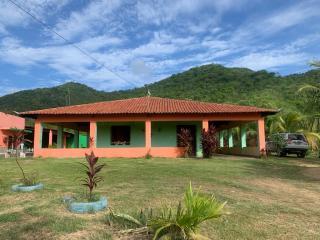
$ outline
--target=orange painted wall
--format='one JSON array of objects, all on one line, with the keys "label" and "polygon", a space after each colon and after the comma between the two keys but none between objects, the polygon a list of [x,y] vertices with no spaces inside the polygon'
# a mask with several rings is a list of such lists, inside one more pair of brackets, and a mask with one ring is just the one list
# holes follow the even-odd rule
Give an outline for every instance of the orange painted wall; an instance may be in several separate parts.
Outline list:
[{"label": "orange painted wall", "polygon": [[[39,116],[35,123],[34,156],[39,157],[83,157],[85,153],[88,153],[92,150],[98,157],[143,157],[147,154],[157,157],[178,157],[182,155],[182,149],[177,147],[151,147],[151,127],[150,122],[155,121],[203,121],[202,127],[208,128],[208,121],[242,121],[246,122],[251,121],[258,121],[259,127],[261,149],[264,148],[262,138],[264,138],[264,120],[259,113],[245,114],[237,113],[239,114],[223,114],[201,115],[190,115],[186,114],[172,115],[147,115],[143,116],[139,115],[125,116]],[[90,136],[93,140],[93,144],[91,148],[71,149],[56,149],[48,148],[50,149],[40,148],[41,124],[43,122],[49,123],[60,122],[90,122]],[[146,121],[146,126],[145,136],[146,138],[146,147],[124,148],[95,148],[96,136],[96,122],[105,122],[119,122]]]},{"label": "orange painted wall", "polygon": [[153,147],[152,146],[150,150],[144,147],[138,148],[87,148],[73,149],[75,148],[65,149],[43,148],[37,150],[34,157],[52,157],[65,158],[69,157],[71,158],[84,157],[85,153],[89,153],[93,151],[97,157],[106,157],[111,158],[115,157],[134,158],[138,158],[145,157],[147,153],[154,157],[178,157],[182,156],[182,149],[177,147]]},{"label": "orange painted wall", "polygon": [[5,132],[4,134],[3,130],[0,129],[0,148],[6,147],[6,145],[4,141],[6,137]]},{"label": "orange painted wall", "polygon": [[0,113],[0,129],[4,129],[9,130],[7,129],[13,128],[24,129],[25,127],[25,119],[20,117],[15,116],[1,112]]},{"label": "orange painted wall", "polygon": [[24,129],[25,127],[25,119],[20,117],[15,116],[1,112],[0,113],[0,147],[7,147],[4,141],[9,135],[10,137],[10,133],[9,129],[13,128]]}]

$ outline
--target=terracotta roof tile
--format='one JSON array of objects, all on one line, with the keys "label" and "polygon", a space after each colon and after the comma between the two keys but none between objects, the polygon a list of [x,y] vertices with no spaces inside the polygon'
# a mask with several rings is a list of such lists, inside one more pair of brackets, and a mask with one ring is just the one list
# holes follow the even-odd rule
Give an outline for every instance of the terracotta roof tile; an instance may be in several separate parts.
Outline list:
[{"label": "terracotta roof tile", "polygon": [[21,113],[21,115],[67,115],[90,114],[100,114],[104,115],[111,114],[175,114],[179,113],[184,114],[188,113],[193,114],[227,113],[250,113],[254,112],[263,113],[273,113],[278,112],[273,109],[257,108],[259,107],[237,105],[212,103],[187,100],[181,100],[147,96],[145,97],[135,98],[111,101],[100,102],[94,103],[70,106],[31,111]]}]

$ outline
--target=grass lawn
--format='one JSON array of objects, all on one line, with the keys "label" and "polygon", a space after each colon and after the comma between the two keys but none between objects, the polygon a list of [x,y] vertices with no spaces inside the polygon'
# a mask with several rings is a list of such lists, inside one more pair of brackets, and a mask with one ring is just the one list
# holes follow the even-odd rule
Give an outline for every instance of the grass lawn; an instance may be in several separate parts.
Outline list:
[{"label": "grass lawn", "polygon": [[[114,210],[131,213],[145,207],[160,208],[164,203],[176,204],[182,197],[185,189],[191,179],[194,188],[201,187],[201,191],[214,194],[220,201],[228,201],[227,209],[231,213],[219,219],[203,224],[201,232],[212,239],[320,239],[320,160],[285,158],[256,159],[240,157],[217,156],[211,160],[190,159],[99,159],[107,165],[102,172],[104,179],[96,191],[108,197],[110,205]],[[76,163],[85,159],[26,159],[20,161],[26,171],[38,170],[41,180],[45,185],[45,190],[31,193],[15,193],[10,191],[10,186],[16,183],[20,177],[20,173],[13,159],[0,159],[0,177],[1,181],[0,200],[0,239],[111,239],[113,229],[107,225],[105,219],[106,211],[100,213],[80,215],[69,213],[61,202],[62,196],[74,193],[80,193],[84,190],[79,183],[81,165]]]}]

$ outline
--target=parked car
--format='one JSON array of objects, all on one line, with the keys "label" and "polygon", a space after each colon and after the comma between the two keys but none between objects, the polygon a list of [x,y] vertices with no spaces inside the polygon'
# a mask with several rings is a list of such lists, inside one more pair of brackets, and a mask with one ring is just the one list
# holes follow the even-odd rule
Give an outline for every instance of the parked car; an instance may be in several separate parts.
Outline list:
[{"label": "parked car", "polygon": [[307,141],[305,137],[302,133],[276,133],[278,134],[274,134],[267,139],[266,144],[267,152],[270,153],[277,153],[278,156],[285,156],[288,154],[297,154],[297,158],[298,157],[304,158],[309,148],[308,142]]}]

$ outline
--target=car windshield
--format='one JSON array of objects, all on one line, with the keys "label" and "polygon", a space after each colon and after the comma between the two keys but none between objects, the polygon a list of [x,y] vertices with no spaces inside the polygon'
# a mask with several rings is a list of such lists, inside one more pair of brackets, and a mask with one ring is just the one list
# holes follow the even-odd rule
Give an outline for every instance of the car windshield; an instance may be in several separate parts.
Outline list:
[{"label": "car windshield", "polygon": [[289,134],[288,136],[288,140],[298,140],[306,142],[306,140],[304,136],[305,135],[299,134]]}]

